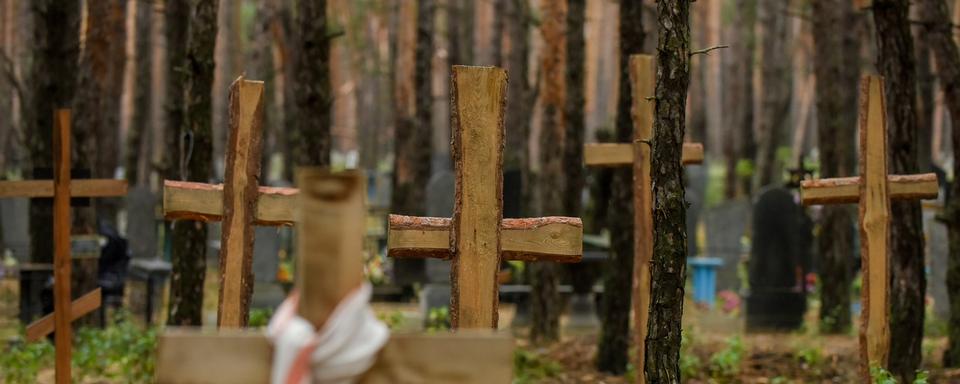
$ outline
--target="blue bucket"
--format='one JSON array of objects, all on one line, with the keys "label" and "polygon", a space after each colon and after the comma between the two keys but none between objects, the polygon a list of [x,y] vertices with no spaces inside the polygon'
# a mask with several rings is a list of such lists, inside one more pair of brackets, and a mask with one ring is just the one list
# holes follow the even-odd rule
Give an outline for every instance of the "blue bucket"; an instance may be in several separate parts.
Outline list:
[{"label": "blue bucket", "polygon": [[724,264],[722,259],[713,257],[694,257],[688,259],[688,264],[691,268],[693,272],[693,278],[694,300],[697,303],[704,304],[711,309],[715,306],[717,269]]}]

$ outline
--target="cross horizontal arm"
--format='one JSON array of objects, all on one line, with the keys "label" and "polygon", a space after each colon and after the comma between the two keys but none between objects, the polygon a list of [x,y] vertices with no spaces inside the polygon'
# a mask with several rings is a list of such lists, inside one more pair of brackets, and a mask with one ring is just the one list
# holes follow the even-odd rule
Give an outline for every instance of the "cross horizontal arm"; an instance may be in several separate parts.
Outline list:
[{"label": "cross horizontal arm", "polygon": [[[454,334],[414,335],[394,334],[380,353],[378,361],[361,379],[360,383],[385,383],[414,382],[431,383],[450,382],[475,384],[484,383],[509,383],[512,379],[512,361],[513,341],[509,336],[483,332],[461,332]],[[269,382],[272,345],[261,333],[237,330],[215,333],[183,329],[169,328],[160,338],[157,359],[157,381],[162,384],[191,383],[210,383]]]},{"label": "cross horizontal arm", "polygon": [[[114,179],[73,179],[70,184],[71,197],[112,197],[123,196],[127,194],[127,181]],[[24,197],[35,198],[53,197],[54,193],[54,185],[53,180],[26,180],[24,181],[0,181],[0,198]]]},{"label": "cross horizontal arm", "polygon": [[[803,181],[801,185],[801,202],[805,205],[842,204],[857,203],[860,198],[859,185],[861,181],[861,177],[847,177],[843,178],[835,178]],[[937,198],[939,190],[937,175],[933,173],[914,175],[891,175],[887,177],[889,188],[890,198],[896,200],[923,199],[933,199]]]},{"label": "cross horizontal arm", "polygon": [[[633,163],[634,149],[633,144],[627,143],[598,143],[594,144],[589,144],[584,146],[584,161],[587,166],[609,166],[628,165]],[[684,143],[682,151],[682,164],[686,165],[693,164],[699,164],[703,162],[704,154],[703,144],[698,143]]]},{"label": "cross horizontal arm", "polygon": [[[571,263],[580,261],[582,257],[582,222],[579,218],[563,217],[545,217],[541,218],[502,219],[502,257],[507,260],[548,261]],[[452,256],[449,236],[451,219],[445,218],[389,215],[388,256],[399,258],[431,258],[450,259]]]},{"label": "cross horizontal arm", "polygon": [[[101,287],[90,292],[73,301],[70,306],[70,322],[74,321],[100,307],[102,302],[101,299]],[[29,324],[26,328],[26,340],[31,342],[39,340],[54,331],[55,327],[54,318],[53,314],[49,314]]]},{"label": "cross horizontal arm", "polygon": [[[221,221],[223,213],[223,184],[217,185],[193,182],[188,182],[165,180],[164,185],[164,193],[163,202],[164,216],[168,219],[181,219],[203,221]],[[257,209],[254,224],[262,226],[293,225],[293,215],[298,188],[258,187],[259,195],[257,205]]]}]

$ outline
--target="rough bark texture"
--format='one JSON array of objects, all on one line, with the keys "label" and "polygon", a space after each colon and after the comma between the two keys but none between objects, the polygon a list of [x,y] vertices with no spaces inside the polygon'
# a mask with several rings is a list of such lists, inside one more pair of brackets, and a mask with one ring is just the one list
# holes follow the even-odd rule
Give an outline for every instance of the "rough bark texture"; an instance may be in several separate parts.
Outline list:
[{"label": "rough bark texture", "polygon": [[[628,349],[631,339],[629,334],[633,273],[634,267],[633,240],[632,167],[620,167],[612,171],[613,181],[608,215],[611,238],[611,256],[604,268],[604,294],[601,301],[600,312],[602,327],[598,350],[597,367],[600,371],[621,374],[626,371],[628,360]],[[627,1],[620,4],[620,72],[616,122],[616,136],[614,142],[631,142],[633,138],[633,124],[631,112],[632,101],[629,72],[629,55],[642,52],[645,35],[642,23],[643,6],[641,1]],[[679,165],[679,156],[676,164]]]},{"label": "rough bark texture", "polygon": [[[935,75],[934,77],[930,42],[924,32],[924,25],[914,23],[911,29],[914,43],[916,62],[917,94],[917,116],[918,138],[917,144],[918,152],[918,169],[923,172],[932,171],[932,145],[935,110]],[[921,13],[921,8],[916,6],[911,8],[911,21],[922,17],[915,14]]]},{"label": "rough bark texture", "polygon": [[[920,202],[891,202],[891,217],[898,218],[891,223],[890,255],[891,271],[890,309],[891,351],[896,351],[896,358],[889,360],[889,370],[902,382],[912,382],[922,357],[921,345],[924,321],[924,300],[926,285],[924,270],[924,241],[922,227]],[[885,80],[885,92],[887,99],[889,172],[895,174],[918,173],[918,164],[916,98],[916,78],[914,52],[908,17],[909,0],[874,0],[872,8],[876,30],[878,50],[877,68]]]},{"label": "rough bark texture", "polygon": [[[182,101],[183,119],[179,127],[180,151],[180,180],[209,182],[212,172],[211,92],[214,72],[214,49],[217,31],[217,0],[190,0],[189,5],[189,23],[184,60],[178,64],[172,61],[170,65],[184,71],[183,88],[171,87],[171,90],[182,89],[182,95],[170,102]],[[206,272],[206,249],[207,227],[203,222],[181,221],[174,223],[172,236],[173,246],[171,260],[173,268],[170,285],[170,296],[168,324],[182,326],[187,325],[202,326],[202,309],[204,280]]]},{"label": "rough bark texture", "polygon": [[[855,172],[855,138],[857,122],[857,86],[859,71],[859,55],[849,55],[844,52],[858,52],[857,34],[846,32],[858,23],[858,17],[849,0],[817,0],[812,2],[814,51],[814,68],[817,79],[816,84],[818,143],[821,158],[820,178],[829,178],[853,176]],[[846,333],[851,325],[850,301],[854,227],[855,223],[854,212],[850,206],[827,205],[823,207],[822,228],[818,241],[821,288],[820,331],[824,333]]]},{"label": "rough bark texture", "polygon": [[[30,2],[30,10],[33,20],[33,31],[31,43],[33,62],[30,66],[29,83],[33,91],[26,103],[29,107],[25,109],[26,131],[32,168],[52,168],[52,138],[54,109],[70,106],[74,98],[76,81],[74,77],[79,51],[79,40],[80,7],[78,2],[70,0],[43,0]],[[31,261],[49,263],[53,260],[52,235],[52,207],[49,201],[35,200],[30,202],[30,215]]]},{"label": "rough bark texture", "polygon": [[[451,36],[449,42],[450,54],[449,52],[449,65],[473,65],[474,53],[475,48],[473,34],[475,21],[474,18],[474,1],[464,0],[447,0],[447,5],[450,9],[451,21],[449,25]],[[509,2],[519,1],[521,0],[505,0]]]},{"label": "rough bark texture", "polygon": [[[566,130],[563,166],[566,176],[564,192],[563,214],[572,217],[582,217],[582,199],[585,182],[585,174],[583,165],[583,148],[585,136],[585,113],[586,101],[585,97],[586,77],[586,44],[584,30],[586,7],[586,0],[568,0],[566,31],[566,95],[565,118]],[[593,276],[588,268],[580,264],[572,264],[567,267],[574,292],[580,294],[589,294],[592,290]]]},{"label": "rough bark texture", "polygon": [[136,30],[134,34],[136,41],[134,42],[135,62],[134,66],[133,103],[132,113],[126,145],[127,147],[125,162],[126,178],[133,185],[145,185],[150,172],[146,165],[150,157],[149,150],[150,121],[149,117],[151,98],[150,79],[150,64],[152,59],[151,38],[151,17],[153,10],[153,5],[149,3],[137,3],[135,17]]},{"label": "rough bark texture", "polygon": [[[952,122],[960,122],[960,52],[952,37],[951,21],[945,0],[921,0],[919,4],[925,29],[924,39],[928,41],[936,62],[937,72],[944,95],[944,100]],[[949,249],[947,276],[947,286],[950,299],[950,317],[948,325],[949,337],[948,347],[943,356],[944,367],[960,367],[960,197],[960,185],[956,175],[960,175],[960,162],[955,161],[953,167],[954,179],[950,186],[950,199],[947,204],[943,217],[948,229]],[[960,130],[954,129],[952,133],[952,148],[960,148]]]},{"label": "rough bark texture", "polygon": [[[566,1],[543,2],[541,11],[542,17],[541,31],[544,42],[544,50],[541,59],[541,71],[543,90],[541,104],[543,111],[542,126],[540,138],[541,157],[540,162],[541,167],[539,195],[540,208],[538,213],[542,215],[559,214],[566,208],[565,202],[566,172],[571,171],[565,168],[565,145],[570,144],[566,139],[566,123],[564,113],[566,105],[565,73],[566,47],[565,25],[566,21]],[[530,335],[532,341],[536,343],[546,343],[558,340],[559,334],[560,298],[558,290],[558,266],[548,262],[537,262],[530,265],[532,290],[531,305],[532,321]],[[576,169],[583,168],[578,165]]]},{"label": "rough bark texture", "polygon": [[295,108],[293,129],[289,131],[289,148],[291,152],[293,166],[326,166],[330,165],[331,137],[330,133],[332,113],[333,97],[330,79],[330,39],[326,11],[326,0],[315,0],[311,1],[298,1],[294,34],[299,46],[295,51],[296,55],[293,80],[292,84]]},{"label": "rough bark texture", "polygon": [[756,144],[754,136],[754,122],[755,118],[753,77],[754,69],[756,40],[755,35],[755,27],[757,15],[757,0],[737,0],[737,12],[736,23],[739,27],[738,40],[744,44],[734,44],[732,48],[737,58],[735,72],[736,80],[734,89],[737,96],[731,97],[730,101],[736,102],[735,124],[736,148],[737,157],[732,166],[735,176],[727,178],[733,183],[737,183],[740,194],[748,195],[752,194],[752,185],[751,174],[746,172],[738,172],[740,162],[748,162],[752,163],[756,155]]},{"label": "rough bark texture", "polygon": [[[119,161],[119,148],[120,103],[122,92],[125,57],[125,20],[126,0],[104,0],[86,3],[88,23],[85,33],[85,44],[78,66],[78,86],[73,105],[75,148],[74,167],[90,168],[95,178],[112,178]],[[82,215],[91,221],[82,224],[96,229],[96,219],[115,225],[120,199],[96,199],[96,216]]]},{"label": "rough bark texture", "polygon": [[757,130],[757,147],[753,190],[781,181],[779,174],[780,166],[776,160],[776,152],[782,141],[782,132],[787,129],[792,88],[792,76],[788,38],[788,14],[784,10],[782,1],[760,1],[758,7],[758,15],[760,46],[759,60],[760,66],[759,86],[757,88],[760,93],[760,102],[757,114],[758,121]]},{"label": "rough bark texture", "polygon": [[509,46],[506,56],[506,68],[509,74],[508,89],[508,100],[506,108],[506,122],[505,173],[518,170],[521,174],[522,196],[521,210],[526,210],[530,197],[530,171],[528,154],[532,105],[536,97],[536,92],[529,79],[529,55],[530,51],[529,30],[531,22],[530,8],[527,0],[505,0],[504,17],[509,18],[505,28]]},{"label": "rough bark texture", "polygon": [[689,77],[690,44],[689,2],[682,0],[657,0],[659,30],[657,52],[656,103],[654,117],[651,178],[653,183],[654,209],[654,251],[651,263],[651,304],[646,347],[646,362],[644,368],[649,383],[680,383],[679,357],[681,341],[681,323],[686,275],[686,202],[684,198],[683,169],[681,163],[682,145],[685,132],[685,110]]}]

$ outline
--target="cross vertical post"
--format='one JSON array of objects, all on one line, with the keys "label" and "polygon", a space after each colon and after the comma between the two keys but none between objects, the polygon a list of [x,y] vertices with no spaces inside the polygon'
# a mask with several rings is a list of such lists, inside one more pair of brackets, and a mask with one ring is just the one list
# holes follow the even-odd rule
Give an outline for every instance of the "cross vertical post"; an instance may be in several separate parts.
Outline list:
[{"label": "cross vertical post", "polygon": [[54,255],[54,295],[55,351],[55,379],[57,383],[70,383],[72,329],[70,312],[71,294],[70,280],[71,268],[71,249],[70,234],[71,230],[70,203],[70,184],[71,180],[70,169],[71,146],[70,127],[70,110],[57,110],[54,117],[55,130],[53,136],[54,164],[54,207],[53,211]]},{"label": "cross vertical post", "polygon": [[887,131],[885,98],[883,92],[883,78],[875,75],[867,75],[861,79],[859,116],[860,136],[860,176],[843,178],[804,181],[801,186],[801,199],[804,205],[859,203],[859,227],[861,235],[861,249],[863,284],[860,334],[861,374],[865,382],[870,382],[870,368],[875,365],[886,368],[888,363],[890,343],[889,325],[889,262],[890,200],[931,199],[938,196],[937,176],[931,173],[916,175],[887,175],[886,143]]}]

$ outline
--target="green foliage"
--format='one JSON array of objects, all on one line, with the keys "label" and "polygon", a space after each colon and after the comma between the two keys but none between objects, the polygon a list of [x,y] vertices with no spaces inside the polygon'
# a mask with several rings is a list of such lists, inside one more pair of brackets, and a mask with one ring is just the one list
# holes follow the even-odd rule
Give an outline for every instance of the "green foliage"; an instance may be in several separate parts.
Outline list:
[{"label": "green foliage", "polygon": [[75,335],[75,345],[73,353],[74,381],[82,382],[84,378],[104,378],[115,382],[134,383],[147,383],[152,381],[155,367],[155,353],[157,346],[157,331],[152,328],[144,329],[134,323],[126,312],[121,312],[116,315],[112,325],[105,329],[93,328],[80,328]]},{"label": "green foliage", "polygon": [[747,178],[752,177],[755,171],[755,166],[754,162],[750,159],[739,159],[736,164],[736,175],[740,178]]},{"label": "green foliage", "polygon": [[891,373],[885,369],[876,365],[872,365],[870,371],[871,381],[876,384],[897,384],[897,382]]},{"label": "green foliage", "polygon": [[914,378],[913,384],[929,384],[929,372],[924,370],[919,370],[921,371],[917,371],[917,373],[915,379]]},{"label": "green foliage", "polygon": [[428,332],[435,332],[450,329],[449,309],[446,307],[436,307],[430,309],[428,312],[427,322],[425,327]]},{"label": "green foliage", "polygon": [[728,339],[726,348],[713,354],[710,358],[710,372],[715,377],[732,377],[739,373],[741,364],[745,351],[745,347],[739,335]]},{"label": "green foliage", "polygon": [[823,361],[823,355],[819,347],[806,347],[808,348],[803,348],[797,351],[795,355],[804,365],[808,369],[819,369],[819,367]]},{"label": "green foliage", "polygon": [[256,309],[251,309],[248,323],[248,327],[255,328],[259,328],[266,327],[268,324],[270,319],[273,315],[273,310],[269,308],[254,308]]},{"label": "green foliage", "polygon": [[681,377],[684,382],[688,381],[699,376],[702,368],[702,362],[700,358],[692,352],[693,347],[696,337],[694,332],[691,330],[681,332],[681,338],[680,365]]},{"label": "green foliage", "polygon": [[36,377],[41,368],[53,365],[54,355],[54,349],[52,344],[44,340],[44,341],[33,343],[15,343],[0,353],[0,382],[15,384],[24,383],[24,384],[36,382]]},{"label": "green foliage", "polygon": [[516,349],[514,355],[514,369],[515,375],[513,384],[521,384],[536,383],[555,376],[561,372],[562,368],[559,363],[537,353],[521,349]]},{"label": "green foliage", "polygon": [[790,381],[788,379],[782,376],[776,376],[770,380],[770,384],[786,384]]},{"label": "green foliage", "polygon": [[384,323],[390,330],[394,330],[398,328],[404,321],[404,316],[402,312],[398,311],[394,311],[387,313],[383,313],[377,314],[378,319]]}]

